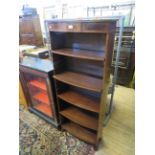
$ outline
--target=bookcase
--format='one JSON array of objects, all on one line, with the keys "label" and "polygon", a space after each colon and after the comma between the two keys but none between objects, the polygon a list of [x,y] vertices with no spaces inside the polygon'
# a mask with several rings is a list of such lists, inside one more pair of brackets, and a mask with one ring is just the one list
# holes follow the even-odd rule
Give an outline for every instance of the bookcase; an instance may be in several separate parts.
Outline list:
[{"label": "bookcase", "polygon": [[61,129],[67,131],[76,137],[86,142],[94,145],[96,149],[102,137],[102,129],[103,123],[107,102],[107,98],[110,81],[110,71],[112,59],[114,40],[116,25],[116,19],[92,20],[85,19],[83,20],[50,20],[46,21],[48,27],[51,45],[51,51],[54,67],[54,72],[53,79],[54,77],[55,86],[58,108],[60,119],[60,123]]}]

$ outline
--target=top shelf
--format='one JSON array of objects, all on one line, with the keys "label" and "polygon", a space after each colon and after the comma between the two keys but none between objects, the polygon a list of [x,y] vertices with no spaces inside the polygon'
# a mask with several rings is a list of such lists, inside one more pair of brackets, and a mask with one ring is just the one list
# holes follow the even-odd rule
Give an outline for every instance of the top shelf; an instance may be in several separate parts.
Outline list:
[{"label": "top shelf", "polygon": [[62,49],[52,50],[52,53],[65,56],[77,58],[84,59],[99,61],[104,61],[104,56],[105,56],[103,51],[93,51],[87,50],[75,49],[71,49],[66,48]]}]

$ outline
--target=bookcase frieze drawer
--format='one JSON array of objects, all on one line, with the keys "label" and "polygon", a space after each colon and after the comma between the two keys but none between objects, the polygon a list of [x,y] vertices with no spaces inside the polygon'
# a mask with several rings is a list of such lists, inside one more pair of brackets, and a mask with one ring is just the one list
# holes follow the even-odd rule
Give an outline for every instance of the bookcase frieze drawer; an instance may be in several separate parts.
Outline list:
[{"label": "bookcase frieze drawer", "polygon": [[53,23],[49,24],[49,30],[52,31],[67,32],[80,32],[81,28],[80,23],[75,23],[69,22],[65,23],[61,22],[62,23]]},{"label": "bookcase frieze drawer", "polygon": [[52,31],[66,31],[66,23],[50,23],[49,26],[49,30]]},{"label": "bookcase frieze drawer", "polygon": [[83,32],[105,32],[109,31],[109,23],[98,22],[94,23],[96,22],[86,22],[82,23],[81,27]]}]

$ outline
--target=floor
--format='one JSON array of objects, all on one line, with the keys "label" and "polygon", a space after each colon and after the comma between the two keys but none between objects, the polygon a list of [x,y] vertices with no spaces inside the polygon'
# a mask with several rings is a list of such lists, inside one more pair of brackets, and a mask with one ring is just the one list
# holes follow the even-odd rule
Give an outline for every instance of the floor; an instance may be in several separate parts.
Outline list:
[{"label": "floor", "polygon": [[103,130],[103,142],[100,146],[99,152],[98,150],[95,154],[96,155],[134,155],[135,147],[135,110],[135,93],[134,89],[127,88],[122,86],[116,86],[116,89],[114,99],[114,103],[113,112],[111,117],[108,123],[104,129]]},{"label": "floor", "polygon": [[[116,86],[116,89],[114,97],[114,103],[112,115],[107,124],[103,129],[103,143],[100,144],[99,149],[95,154],[96,155],[134,155],[135,145],[134,139],[135,135],[134,136],[135,130],[135,126],[134,122],[135,118],[134,114],[136,113],[134,112],[135,106],[134,100],[135,96],[135,92],[134,89],[127,88],[122,86]],[[36,126],[37,129],[39,129],[39,125],[38,124],[34,125],[36,121],[35,120],[35,119],[39,119],[38,118],[34,118],[33,126]],[[82,153],[85,155],[92,154],[94,155],[93,151],[92,153]],[[80,144],[81,147],[85,144]],[[27,116],[27,120],[31,118],[32,117],[28,118]],[[42,124],[42,120],[40,118],[40,120]],[[70,153],[68,154],[72,155],[74,154]],[[54,130],[53,128],[49,131]],[[76,140],[78,144],[80,143]],[[74,139],[73,138],[71,137],[73,141]],[[85,152],[88,150],[84,151]]]},{"label": "floor", "polygon": [[95,151],[92,145],[90,145],[78,139],[67,132],[64,132],[60,131],[53,126],[42,119],[36,115],[32,113],[31,113],[22,106],[20,106],[19,109],[19,155],[95,155]]}]

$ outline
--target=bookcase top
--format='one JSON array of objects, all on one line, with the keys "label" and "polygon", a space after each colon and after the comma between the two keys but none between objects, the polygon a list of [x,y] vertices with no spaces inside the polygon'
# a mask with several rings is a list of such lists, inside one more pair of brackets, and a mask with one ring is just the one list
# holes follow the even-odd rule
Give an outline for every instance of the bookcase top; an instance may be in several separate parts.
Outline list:
[{"label": "bookcase top", "polygon": [[44,20],[47,22],[115,22],[119,20],[119,18],[113,17],[109,18],[88,18],[74,19],[58,19]]}]

